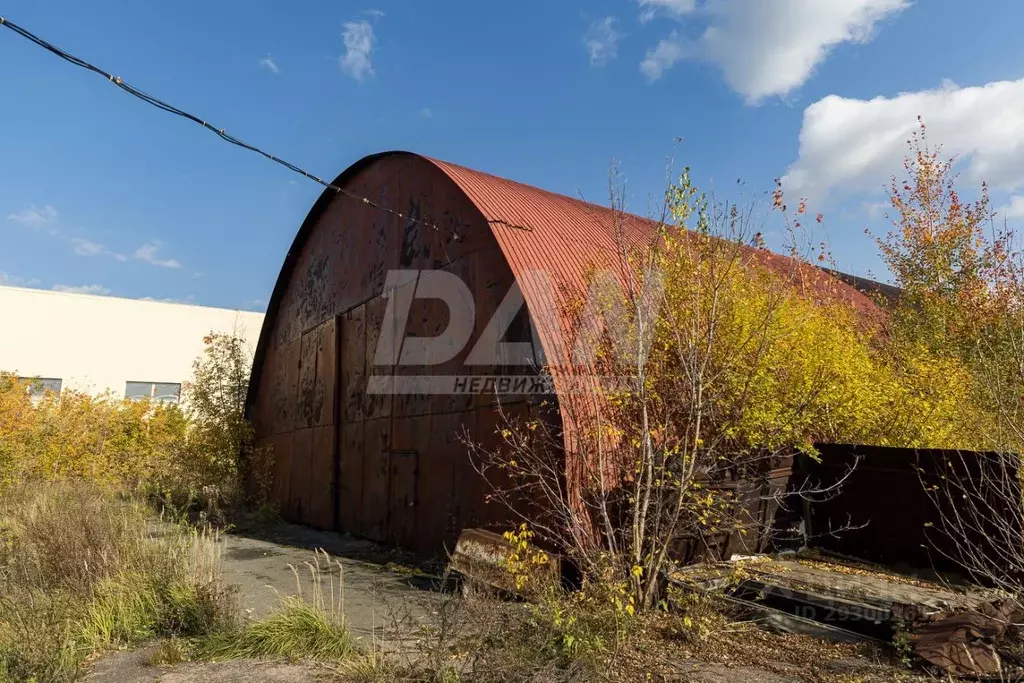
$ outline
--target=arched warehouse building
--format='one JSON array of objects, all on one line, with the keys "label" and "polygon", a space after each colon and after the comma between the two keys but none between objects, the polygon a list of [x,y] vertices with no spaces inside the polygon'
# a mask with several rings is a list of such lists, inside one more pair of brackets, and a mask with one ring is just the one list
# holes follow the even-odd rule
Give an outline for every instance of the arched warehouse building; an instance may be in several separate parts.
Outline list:
[{"label": "arched warehouse building", "polygon": [[[333,182],[345,192],[325,191],[305,219],[288,253],[271,299],[255,357],[247,409],[259,442],[273,447],[273,494],[287,519],[411,548],[427,555],[451,548],[461,529],[472,527],[507,528],[509,513],[498,504],[486,502],[487,486],[472,467],[462,435],[487,445],[496,441],[500,417],[494,395],[479,377],[532,374],[532,367],[486,353],[498,340],[484,334],[492,320],[502,321],[503,343],[536,341],[547,359],[564,358],[566,343],[573,335],[551,301],[551,290],[562,296],[586,292],[585,275],[615,252],[617,223],[632,241],[653,239],[655,224],[637,217],[617,218],[609,209],[414,154],[394,151],[361,159]],[[526,395],[503,397],[502,410],[516,416],[530,411]],[[526,306],[520,313],[499,307],[517,280]],[[461,320],[470,326],[446,348],[428,341],[459,326]],[[858,306],[871,307],[870,301],[852,288],[838,284]],[[545,287],[536,274],[545,273]]]}]

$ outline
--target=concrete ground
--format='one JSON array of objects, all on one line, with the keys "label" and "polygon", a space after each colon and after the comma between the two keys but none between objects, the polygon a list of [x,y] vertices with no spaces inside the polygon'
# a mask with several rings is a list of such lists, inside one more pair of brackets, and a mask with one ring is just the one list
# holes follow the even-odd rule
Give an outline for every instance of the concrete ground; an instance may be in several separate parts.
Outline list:
[{"label": "concrete ground", "polygon": [[[389,649],[401,644],[402,633],[408,634],[444,597],[434,580],[412,569],[409,558],[366,541],[292,525],[280,525],[270,529],[260,529],[259,534],[226,533],[220,539],[225,582],[237,587],[239,604],[248,618],[257,619],[271,613],[282,596],[294,594],[300,589],[308,597],[314,585],[305,562],[314,562],[314,549],[322,548],[328,552],[332,570],[321,574],[321,584],[329,597],[328,578],[336,582],[341,578],[344,589],[344,611],[354,636],[368,649],[375,646]],[[312,665],[254,661],[188,662],[170,666],[153,666],[149,664],[155,645],[134,652],[114,653],[93,663],[86,680],[105,683],[205,683],[210,680],[227,683],[301,683],[332,678],[329,671]],[[678,663],[678,681],[694,683],[800,683],[799,667],[769,666],[765,668],[687,661]],[[851,680],[884,680],[867,675],[871,667],[867,662],[849,661]],[[300,578],[298,584],[290,565],[297,570]]]},{"label": "concrete ground", "polygon": [[[247,619],[264,618],[278,606],[281,597],[301,593],[310,598],[315,586],[308,564],[319,561],[315,551],[322,548],[328,556],[319,555],[321,570],[317,576],[326,601],[331,599],[331,582],[336,600],[341,604],[352,634],[364,648],[393,648],[431,610],[431,604],[443,599],[436,580],[413,568],[407,556],[352,537],[286,524],[282,524],[249,533],[231,533],[220,536],[224,583],[236,587],[239,607]],[[91,665],[88,681],[119,683],[203,683],[214,680],[229,683],[295,683],[323,678],[324,671],[308,665],[244,661],[208,663],[184,663],[168,667],[154,667],[148,663],[155,647],[149,647],[136,651],[110,654]]]},{"label": "concrete ground", "polygon": [[[269,530],[261,530],[260,536],[228,534],[221,537],[224,581],[237,587],[239,604],[248,618],[257,619],[267,616],[279,603],[280,597],[302,592],[308,599],[315,587],[308,563],[320,563],[319,582],[325,600],[330,601],[332,583],[335,599],[342,604],[352,634],[369,648],[374,636],[379,640],[393,635],[396,620],[408,627],[424,617],[432,602],[441,599],[435,580],[418,571],[401,555],[384,549],[373,543],[334,533],[322,532],[300,526],[281,524]],[[314,553],[318,548],[328,552],[326,557]]]}]

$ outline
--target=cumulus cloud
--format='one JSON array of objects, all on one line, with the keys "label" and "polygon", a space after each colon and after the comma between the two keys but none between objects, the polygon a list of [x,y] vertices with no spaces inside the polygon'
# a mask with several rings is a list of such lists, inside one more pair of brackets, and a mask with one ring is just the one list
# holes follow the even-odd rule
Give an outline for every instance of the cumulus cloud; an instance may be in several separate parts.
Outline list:
[{"label": "cumulus cloud", "polygon": [[819,196],[836,189],[849,192],[879,190],[892,175],[899,172],[906,149],[905,142],[917,125],[917,115],[922,116],[932,140],[943,145],[944,154],[957,156],[966,181],[975,184],[985,181],[995,188],[1011,190],[1024,186],[1024,79],[1014,81],[999,81],[980,86],[960,87],[948,82],[936,89],[863,100],[830,95],[810,105],[804,112],[799,141],[799,156],[782,179],[786,188],[807,196]]},{"label": "cumulus cloud", "polygon": [[1024,196],[1020,195],[1011,196],[1009,203],[997,210],[999,215],[1009,219],[1024,218]]},{"label": "cumulus cloud", "polygon": [[[757,104],[769,96],[786,94],[803,84],[834,47],[844,43],[868,42],[881,22],[909,6],[910,0],[776,0],[709,0],[698,12],[708,23],[697,40],[686,40],[677,31],[648,52],[640,70],[651,80],[656,80],[667,69],[682,59],[695,59],[711,63],[719,68],[728,84],[750,104]],[[667,0],[659,0],[656,4],[681,4]]]},{"label": "cumulus cloud", "polygon": [[7,215],[7,219],[15,222],[34,227],[54,221],[58,216],[58,212],[54,207],[47,205],[40,207],[32,206],[24,210]]},{"label": "cumulus cloud", "polygon": [[640,18],[642,22],[647,22],[652,20],[660,13],[664,13],[669,15],[680,16],[693,12],[696,8],[696,0],[638,0],[641,10]]},{"label": "cumulus cloud", "polygon": [[109,295],[111,290],[101,285],[97,284],[70,286],[72,285],[55,284],[52,288],[54,291],[70,293],[101,295]]},{"label": "cumulus cloud", "polygon": [[673,31],[668,38],[660,41],[653,49],[649,50],[640,67],[643,74],[652,82],[659,79],[664,72],[686,57],[686,49],[677,32]]},{"label": "cumulus cloud", "polygon": [[342,36],[346,52],[339,59],[339,64],[342,71],[358,81],[363,81],[368,77],[372,77],[375,73],[372,65],[371,54],[376,40],[373,27],[369,21],[361,20],[344,23]]},{"label": "cumulus cloud", "polygon": [[268,55],[268,56],[259,60],[259,65],[263,68],[275,74],[279,74],[280,70],[278,66],[272,56]]},{"label": "cumulus cloud", "polygon": [[133,254],[133,258],[150,264],[159,267],[177,269],[182,267],[180,262],[174,259],[163,259],[159,257],[158,252],[163,246],[161,242],[154,240],[139,247]]},{"label": "cumulus cloud", "polygon": [[602,66],[617,58],[619,40],[624,36],[615,27],[616,19],[611,16],[592,22],[584,37],[584,44],[590,56],[590,62],[592,66]]}]

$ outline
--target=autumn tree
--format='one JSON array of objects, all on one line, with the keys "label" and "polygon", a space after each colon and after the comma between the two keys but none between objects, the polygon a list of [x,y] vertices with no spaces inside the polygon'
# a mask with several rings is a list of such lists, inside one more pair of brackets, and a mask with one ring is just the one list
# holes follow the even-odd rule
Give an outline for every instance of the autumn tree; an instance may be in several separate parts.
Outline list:
[{"label": "autumn tree", "polygon": [[877,239],[883,259],[902,291],[891,309],[888,337],[891,363],[905,384],[916,383],[918,398],[927,404],[944,392],[946,405],[937,405],[956,437],[930,440],[926,445],[952,449],[941,461],[938,476],[922,472],[922,483],[935,504],[935,521],[927,531],[937,539],[933,547],[978,582],[998,587],[1024,609],[1024,508],[1021,489],[1021,455],[1024,438],[1024,266],[1013,231],[1005,222],[1000,226],[990,204],[987,187],[982,183],[973,202],[962,199],[954,159],[943,158],[941,148],[929,146],[925,124],[919,120],[919,128],[908,141],[909,154],[904,164],[905,178],[893,180],[890,190],[892,230]]},{"label": "autumn tree", "polygon": [[[764,550],[762,521],[733,512],[783,492],[731,487],[727,483],[761,478],[784,457],[799,451],[816,457],[816,441],[865,441],[876,437],[880,426],[870,325],[860,318],[844,288],[795,249],[787,259],[759,247],[760,218],[753,203],[712,202],[684,175],[667,193],[667,211],[646,239],[636,239],[635,224],[612,191],[611,230],[616,237],[617,251],[603,267],[594,266],[586,305],[569,300],[566,309],[576,335],[600,340],[567,393],[559,393],[556,419],[547,419],[542,406],[533,419],[508,423],[501,431],[505,446],[490,453],[473,448],[484,474],[495,486],[495,496],[514,506],[523,499],[535,503],[517,510],[539,539],[576,559],[587,575],[622,588],[628,610],[649,608],[660,600],[663,573],[679,560],[680,542],[708,543],[718,533],[748,536],[751,549]],[[806,208],[802,203],[791,228],[802,229]],[[564,368],[548,368],[557,381]]]}]

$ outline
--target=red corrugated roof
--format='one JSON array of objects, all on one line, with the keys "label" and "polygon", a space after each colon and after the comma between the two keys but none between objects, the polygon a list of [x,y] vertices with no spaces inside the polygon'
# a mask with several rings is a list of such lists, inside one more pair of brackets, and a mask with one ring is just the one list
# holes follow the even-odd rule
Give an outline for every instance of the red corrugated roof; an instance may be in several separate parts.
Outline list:
[{"label": "red corrugated roof", "polygon": [[[657,240],[659,222],[583,201],[439,160],[430,160],[446,173],[473,202],[489,222],[499,245],[523,288],[524,296],[533,318],[559,319],[563,326],[571,325],[560,312],[551,310],[550,297],[522,280],[530,270],[548,272],[562,294],[585,295],[587,286],[587,276],[595,268],[613,265],[620,241],[615,232],[620,231],[631,245]],[[810,294],[831,300],[845,300],[862,312],[873,316],[879,311],[872,300],[851,286],[808,264],[763,250],[749,249],[751,257],[799,281]],[[559,331],[542,327],[539,331],[549,361],[564,355],[564,344],[572,330],[564,328]]]}]

